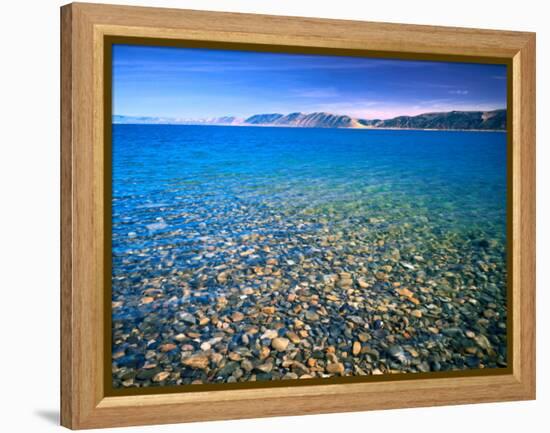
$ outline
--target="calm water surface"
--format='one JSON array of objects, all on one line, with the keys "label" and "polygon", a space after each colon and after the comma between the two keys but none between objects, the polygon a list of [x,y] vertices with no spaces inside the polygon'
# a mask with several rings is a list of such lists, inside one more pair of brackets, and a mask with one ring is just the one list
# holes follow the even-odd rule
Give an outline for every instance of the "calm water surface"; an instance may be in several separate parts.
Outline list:
[{"label": "calm water surface", "polygon": [[[221,353],[243,344],[239,339],[249,326],[257,326],[261,332],[273,324],[253,317],[256,304],[274,305],[282,312],[279,318],[285,332],[301,313],[287,313],[286,293],[307,281],[315,303],[305,301],[301,308],[317,307],[331,273],[350,274],[355,285],[363,277],[371,290],[359,301],[347,298],[333,311],[331,301],[322,306],[329,314],[310,330],[299,356],[318,345],[340,346],[343,359],[358,330],[338,325],[348,313],[362,316],[365,330],[381,329],[374,345],[382,354],[392,343],[409,344],[421,351],[418,358],[406,352],[407,362],[391,354],[381,364],[365,356],[360,362],[367,375],[372,369],[417,371],[505,365],[506,209],[506,133],[159,125],[113,125],[113,191],[112,213],[113,301],[121,304],[113,309],[113,341],[115,386],[143,386],[226,380],[211,360],[210,369],[181,369],[180,358],[186,351],[200,352],[199,345],[216,335],[216,326],[194,329],[187,345],[157,356],[152,372],[171,371],[170,379],[154,380],[144,372],[148,364],[147,351],[157,350],[185,327],[175,325],[181,312],[211,317],[214,313],[207,309],[221,297],[229,298],[229,306],[215,312],[217,318],[242,310],[246,317]],[[414,291],[421,303],[402,308],[425,311],[419,327],[442,329],[461,328],[459,333],[418,332],[412,339],[402,322],[386,326],[376,324],[394,322],[380,306],[405,299],[393,291],[401,284]],[[464,331],[473,329],[474,334],[488,337],[489,349],[483,340],[471,349]],[[422,348],[436,343],[443,353],[438,359],[422,357]],[[288,373],[282,367],[263,379],[277,379]],[[280,265],[266,271],[265,264],[268,258]],[[225,271],[234,272],[229,281],[216,276]],[[350,288],[336,282],[337,296]],[[326,339],[336,325],[342,333]],[[343,363],[353,375],[352,360]],[[234,291],[249,293],[232,298]],[[487,320],[477,322],[484,313]]]}]

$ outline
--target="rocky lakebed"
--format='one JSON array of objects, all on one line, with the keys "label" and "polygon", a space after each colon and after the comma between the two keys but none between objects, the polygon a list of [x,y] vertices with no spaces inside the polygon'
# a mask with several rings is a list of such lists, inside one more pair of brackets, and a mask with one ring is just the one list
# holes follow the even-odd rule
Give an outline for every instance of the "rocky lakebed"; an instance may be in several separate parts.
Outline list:
[{"label": "rocky lakebed", "polygon": [[506,136],[502,133],[327,130],[301,128],[259,128],[117,125],[114,131],[112,290],[112,383],[114,389],[204,384],[262,382],[384,375],[495,369],[507,367]]},{"label": "rocky lakebed", "polygon": [[[377,375],[506,367],[506,324],[505,255],[502,243],[474,235],[460,237],[453,233],[435,236],[421,217],[415,225],[406,223],[400,228],[388,226],[383,219],[372,218],[362,221],[345,219],[348,228],[333,229],[334,221],[311,218],[297,223],[275,214],[263,224],[281,228],[267,235],[222,231],[216,236],[191,234],[196,251],[189,254],[187,269],[177,269],[176,247],[167,245],[156,249],[160,256],[155,266],[162,276],[143,278],[143,272],[114,279],[117,289],[113,297],[113,383],[115,388],[140,386],[199,384]],[[146,250],[134,253],[135,261],[148,254]],[[164,236],[178,236],[169,232]]]}]

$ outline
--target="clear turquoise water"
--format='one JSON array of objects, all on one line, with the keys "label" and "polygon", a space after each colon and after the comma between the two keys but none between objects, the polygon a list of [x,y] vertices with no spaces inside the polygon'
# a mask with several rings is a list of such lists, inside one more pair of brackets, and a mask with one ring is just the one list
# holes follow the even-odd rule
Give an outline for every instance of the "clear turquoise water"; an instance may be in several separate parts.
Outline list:
[{"label": "clear turquoise water", "polygon": [[[113,125],[113,229],[114,275],[128,271],[117,259],[128,250],[179,242],[177,233],[204,235],[228,230],[235,235],[252,230],[266,233],[280,231],[284,226],[260,224],[267,215],[285,213],[288,222],[301,215],[314,214],[328,218],[361,220],[382,217],[388,225],[398,225],[425,217],[433,229],[443,231],[480,229],[490,237],[504,240],[506,228],[506,133],[283,128],[162,125]],[[183,254],[181,265],[186,267],[185,252],[193,248],[186,240],[180,246]],[[155,261],[154,254],[146,260]]]},{"label": "clear turquoise water", "polygon": [[[113,351],[125,354],[113,363],[118,375],[113,384],[120,387],[127,367],[135,369],[140,386],[150,386],[145,355],[187,328],[178,319],[180,312],[210,314],[219,296],[227,296],[231,303],[215,313],[229,316],[235,311],[253,312],[257,305],[276,305],[284,325],[291,329],[295,316],[286,300],[286,293],[307,280],[311,291],[324,297],[326,275],[347,271],[355,278],[367,278],[369,288],[362,292],[364,306],[352,301],[325,305],[333,316],[310,330],[311,344],[334,344],[341,356],[349,349],[339,330],[346,316],[361,315],[369,324],[373,339],[370,344],[384,354],[388,346],[387,337],[424,351],[430,370],[506,366],[506,133],[494,132],[456,132],[162,125],[113,125],[112,298],[123,306],[113,309]],[[274,290],[272,276],[253,277],[255,266],[264,266],[268,257],[278,259],[279,289]],[[226,380],[215,375],[183,369],[181,379],[171,379],[173,384]],[[492,348],[467,352],[474,341],[464,336],[466,329],[490,339]],[[413,291],[422,303],[404,305],[393,283],[399,283]],[[400,318],[416,307],[425,312],[423,318],[405,331]],[[182,369],[178,353],[158,354],[158,360],[177,372]],[[187,342],[196,346],[216,335],[216,327],[200,327],[200,340]],[[238,325],[225,343],[230,349],[240,344],[243,331]],[[237,269],[229,283],[220,283],[217,278],[220,269]],[[367,372],[377,367],[399,369],[391,360],[362,366]],[[404,310],[399,314],[376,313],[389,302]],[[152,288],[162,295],[146,305],[142,300]],[[381,280],[374,276],[385,265],[390,265],[389,279]],[[251,325],[271,326],[252,315],[244,320]],[[250,286],[256,295],[236,296]],[[257,351],[259,342],[251,339],[250,347]],[[449,329],[443,335],[428,328]],[[406,371],[419,371],[413,362]],[[381,322],[387,323],[386,328],[376,330]],[[337,296],[347,290],[334,289]]]}]

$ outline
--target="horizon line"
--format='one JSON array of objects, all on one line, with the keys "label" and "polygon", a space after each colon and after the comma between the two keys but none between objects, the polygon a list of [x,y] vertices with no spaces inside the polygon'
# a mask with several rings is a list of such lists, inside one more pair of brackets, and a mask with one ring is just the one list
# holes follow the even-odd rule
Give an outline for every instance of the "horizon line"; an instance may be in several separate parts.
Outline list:
[{"label": "horizon line", "polygon": [[[315,112],[311,113],[293,112],[285,115],[280,113],[268,113],[254,114],[245,118],[240,118],[233,116],[224,116],[196,119],[190,119],[148,116],[133,116],[112,114],[111,125],[166,125],[183,126],[187,125],[206,126],[263,127],[319,128],[332,129],[379,129],[402,130],[471,131],[507,131],[506,117],[503,124],[495,124],[493,128],[485,128],[480,124],[499,114],[484,116],[488,113],[508,112],[506,107],[492,110],[455,110],[435,112],[428,112],[412,116],[404,115],[386,119],[364,119],[342,114],[342,115],[325,112]],[[443,124],[437,121],[437,116],[451,116],[454,112],[466,115],[474,113],[478,113],[478,118],[470,119],[466,118],[467,126],[462,122],[454,120],[443,119]],[[417,118],[421,119],[416,125],[410,126],[406,124]],[[435,124],[430,122],[430,116],[436,118]],[[405,125],[401,119],[406,119]],[[288,118],[295,115],[293,119]],[[396,125],[391,125],[392,121]]]},{"label": "horizon line", "polygon": [[200,122],[211,121],[226,118],[230,118],[245,121],[255,116],[275,115],[286,116],[297,114],[307,115],[322,114],[340,117],[347,117],[353,120],[374,121],[386,121],[396,119],[402,117],[409,117],[411,118],[434,114],[465,113],[488,113],[498,111],[507,111],[507,107],[497,108],[487,110],[457,110],[435,111],[429,111],[413,115],[403,114],[384,119],[376,117],[372,118],[359,117],[346,114],[338,114],[327,111],[314,111],[310,112],[294,111],[284,114],[277,111],[256,113],[242,117],[227,114],[218,116],[188,118],[169,116],[132,115],[120,114],[112,114],[112,117],[122,117],[138,119],[155,119],[167,121],[187,122],[191,122],[195,121]]}]

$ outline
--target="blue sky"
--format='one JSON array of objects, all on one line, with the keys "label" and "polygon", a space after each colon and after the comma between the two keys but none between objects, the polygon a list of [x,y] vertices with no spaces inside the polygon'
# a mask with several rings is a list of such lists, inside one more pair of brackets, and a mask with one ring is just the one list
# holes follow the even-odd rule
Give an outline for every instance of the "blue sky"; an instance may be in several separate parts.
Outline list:
[{"label": "blue sky", "polygon": [[231,115],[245,117],[260,113],[279,113],[323,111],[370,119],[394,117],[398,115],[413,115],[434,111],[469,110],[488,110],[506,107],[506,66],[468,63],[436,62],[330,56],[265,53],[240,51],[117,45],[113,46],[113,115],[164,117],[194,119]]}]

